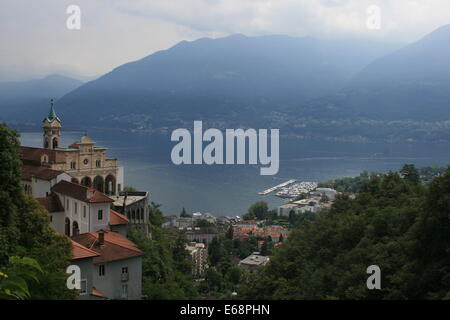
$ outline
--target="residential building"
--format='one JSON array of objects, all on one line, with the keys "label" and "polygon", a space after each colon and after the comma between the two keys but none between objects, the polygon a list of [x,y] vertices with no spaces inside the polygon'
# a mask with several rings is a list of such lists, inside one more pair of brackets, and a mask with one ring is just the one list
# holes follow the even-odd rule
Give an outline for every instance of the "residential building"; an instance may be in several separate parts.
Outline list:
[{"label": "residential building", "polygon": [[35,166],[23,164],[21,174],[22,184],[24,189],[24,193],[32,196],[36,198],[44,197],[49,195],[51,187],[52,187],[57,183],[62,180],[69,181],[72,179],[70,175],[62,171],[57,170],[53,170],[47,167],[41,166]]},{"label": "residential building", "polygon": [[71,239],[72,247],[72,263],[80,268],[80,287],[79,300],[100,300],[108,298],[95,288],[93,281],[93,276],[95,271],[95,267],[93,263],[94,257],[100,256],[95,251],[91,250],[72,240]]},{"label": "residential building", "polygon": [[[137,248],[135,244],[123,236],[115,232],[106,230],[99,230],[101,231],[81,234],[72,237],[73,241],[88,249],[91,254],[88,258],[92,258],[92,263],[86,263],[80,259],[74,259],[73,262],[80,266],[80,270],[86,270],[82,277],[87,283],[87,292],[93,293],[89,283],[92,283],[92,287],[103,297],[110,299],[122,299],[137,300],[141,299],[142,285],[142,258],[143,252]],[[79,250],[75,244],[74,251]]]},{"label": "residential building", "polygon": [[296,213],[300,212],[299,207],[297,204],[289,203],[287,204],[285,204],[278,207],[278,216],[289,216],[290,212],[292,212],[292,211]]},{"label": "residential building", "polygon": [[259,252],[255,252],[239,262],[239,266],[252,270],[265,265],[270,261],[270,258],[266,256],[260,256]]},{"label": "residential building", "polygon": [[211,243],[213,239],[218,237],[219,236],[219,232],[217,228],[215,227],[195,227],[193,228],[187,228],[185,232],[185,235],[188,241],[193,242],[195,242],[207,244]]},{"label": "residential building", "polygon": [[335,189],[329,188],[317,188],[314,192],[313,194],[314,196],[325,197],[329,200],[334,202],[337,192]]},{"label": "residential building", "polygon": [[204,243],[200,243],[191,242],[191,243],[186,245],[186,250],[188,251],[192,265],[192,275],[195,276],[200,276],[203,274],[207,267],[207,262],[208,252]]},{"label": "residential building", "polygon": [[[58,231],[70,237],[81,233],[92,232],[109,228],[110,216],[110,207],[113,200],[101,192],[95,189],[82,186],[78,184],[65,181],[61,181],[51,188],[52,193],[46,200],[38,198],[38,201],[42,203],[51,203],[51,219],[53,227]],[[64,211],[55,211],[55,208],[62,209]],[[60,203],[55,204],[58,200]]]}]

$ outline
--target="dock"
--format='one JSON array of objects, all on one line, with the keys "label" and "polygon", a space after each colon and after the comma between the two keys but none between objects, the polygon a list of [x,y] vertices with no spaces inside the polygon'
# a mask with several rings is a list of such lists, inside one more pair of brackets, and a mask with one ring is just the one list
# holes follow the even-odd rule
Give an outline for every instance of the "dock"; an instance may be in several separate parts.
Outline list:
[{"label": "dock", "polygon": [[258,192],[259,195],[267,195],[279,189],[287,186],[296,182],[298,180],[294,179],[292,179],[285,182],[268,189],[265,190],[261,192]]}]

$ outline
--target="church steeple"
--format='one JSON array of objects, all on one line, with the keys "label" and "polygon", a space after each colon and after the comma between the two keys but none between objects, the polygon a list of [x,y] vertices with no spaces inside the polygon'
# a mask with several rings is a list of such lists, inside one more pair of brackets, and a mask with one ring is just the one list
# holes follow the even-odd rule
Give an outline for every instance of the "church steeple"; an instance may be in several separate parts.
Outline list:
[{"label": "church steeple", "polygon": [[54,101],[55,100],[51,99],[51,105],[48,117],[46,119],[49,121],[47,122],[51,122],[55,120],[61,122],[60,120],[56,114],[54,107]]},{"label": "church steeple", "polygon": [[59,147],[61,125],[61,121],[57,115],[55,110],[54,105],[53,99],[51,99],[51,104],[49,113],[47,117],[43,121],[43,147],[47,149],[55,149]]}]

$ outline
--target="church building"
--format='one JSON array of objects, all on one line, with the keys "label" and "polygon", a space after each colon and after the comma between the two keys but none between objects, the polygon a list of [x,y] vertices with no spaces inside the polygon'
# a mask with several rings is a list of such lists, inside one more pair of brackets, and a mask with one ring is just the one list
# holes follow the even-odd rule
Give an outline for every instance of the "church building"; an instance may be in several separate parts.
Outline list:
[{"label": "church building", "polygon": [[[107,148],[98,146],[92,139],[87,136],[81,137],[80,141],[75,142],[67,147],[61,147],[61,133],[62,123],[60,119],[56,114],[52,99],[49,115],[43,121],[43,141],[42,148],[29,147],[21,146],[23,164],[29,166],[30,170],[34,167],[39,171],[38,167],[46,167],[52,170],[63,172],[71,176],[71,182],[94,188],[108,195],[117,195],[123,190],[123,167],[120,166],[118,160],[107,157]],[[24,181],[24,188],[30,188],[30,181]],[[29,178],[34,174],[30,171]],[[33,193],[33,191],[27,190],[27,193]]]}]

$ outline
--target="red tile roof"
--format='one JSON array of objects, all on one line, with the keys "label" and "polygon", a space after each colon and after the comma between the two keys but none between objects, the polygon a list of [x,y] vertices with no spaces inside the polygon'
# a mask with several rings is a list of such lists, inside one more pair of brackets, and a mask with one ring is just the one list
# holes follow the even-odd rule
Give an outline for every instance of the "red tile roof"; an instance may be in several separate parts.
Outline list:
[{"label": "red tile roof", "polygon": [[99,256],[94,258],[93,262],[96,264],[99,263],[107,262],[125,259],[141,256],[143,253],[136,245],[125,237],[115,232],[105,230],[101,230],[104,234],[104,244],[100,245],[98,241],[99,236],[99,232],[95,232],[85,233],[72,237],[72,240],[99,254]]},{"label": "red tile roof", "polygon": [[112,226],[119,225],[124,225],[128,224],[129,220],[127,219],[125,215],[123,215],[111,209],[110,212],[110,223],[108,223]]},{"label": "red tile roof", "polygon": [[101,292],[95,288],[93,288],[91,294],[93,296],[94,296],[107,299],[107,296],[106,296]]},{"label": "red tile roof", "polygon": [[59,198],[56,194],[52,194],[46,197],[40,198],[36,198],[36,199],[49,213],[58,212],[65,212],[64,208],[61,203]]},{"label": "red tile roof", "polygon": [[46,154],[48,156],[49,162],[55,162],[56,160],[56,151],[51,149],[38,148],[21,146],[20,148],[21,154],[21,159],[24,160],[29,161],[36,162],[40,163],[42,155]]},{"label": "red tile roof", "polygon": [[79,259],[95,257],[99,256],[99,254],[94,251],[87,248],[76,242],[72,240],[71,239],[72,247],[72,259],[75,260]]},{"label": "red tile roof", "polygon": [[59,175],[63,173],[63,171],[61,171],[53,170],[47,167],[43,166],[23,165],[21,174],[22,180],[25,180],[30,181],[33,176],[43,180],[50,180],[55,178]]},{"label": "red tile roof", "polygon": [[84,202],[91,203],[97,203],[114,202],[114,200],[110,198],[103,193],[93,188],[86,187],[81,185],[63,180],[58,183],[51,188],[52,191],[66,195]]}]

